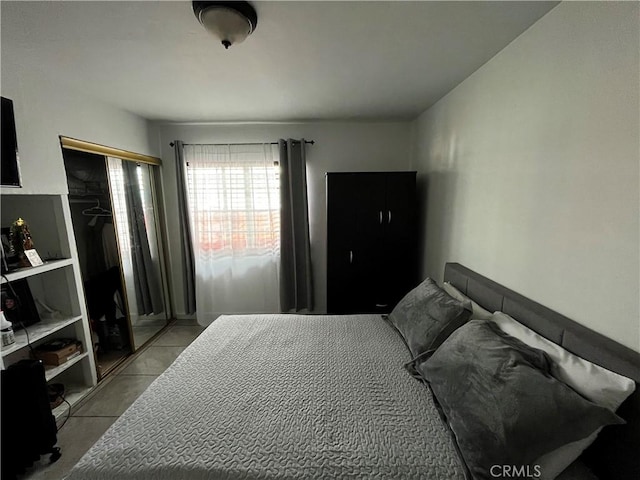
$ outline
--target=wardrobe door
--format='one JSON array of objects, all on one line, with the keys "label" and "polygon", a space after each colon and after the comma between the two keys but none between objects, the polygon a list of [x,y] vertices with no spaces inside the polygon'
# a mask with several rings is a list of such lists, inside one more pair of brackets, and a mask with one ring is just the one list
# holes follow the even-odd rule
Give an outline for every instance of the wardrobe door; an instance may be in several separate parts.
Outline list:
[{"label": "wardrobe door", "polygon": [[353,248],[355,231],[353,227],[356,221],[356,196],[352,189],[352,182],[349,176],[341,174],[327,174],[326,178],[327,210],[327,312],[337,314],[351,311],[354,294],[352,287],[355,283],[355,271],[352,264],[353,260]]},{"label": "wardrobe door", "polygon": [[362,173],[354,176],[353,191],[355,195],[356,214],[354,226],[353,259],[352,265],[355,271],[355,282],[352,288],[355,292],[354,305],[355,311],[361,313],[375,312],[379,310],[380,299],[385,287],[383,276],[384,270],[384,260],[382,256],[384,214],[385,202],[385,175],[378,173]]},{"label": "wardrobe door", "polygon": [[371,173],[329,173],[327,177],[327,307],[328,313],[359,313],[376,311],[376,300],[381,287],[380,277],[384,264],[380,256],[382,241],[382,228],[384,205],[384,175]]},{"label": "wardrobe door", "polygon": [[385,284],[384,302],[387,306],[387,311],[391,311],[407,292],[414,288],[417,282],[416,221],[416,172],[399,172],[387,174],[386,185],[386,208],[384,217],[384,232],[383,251],[382,255],[385,260],[385,268],[384,272]]}]

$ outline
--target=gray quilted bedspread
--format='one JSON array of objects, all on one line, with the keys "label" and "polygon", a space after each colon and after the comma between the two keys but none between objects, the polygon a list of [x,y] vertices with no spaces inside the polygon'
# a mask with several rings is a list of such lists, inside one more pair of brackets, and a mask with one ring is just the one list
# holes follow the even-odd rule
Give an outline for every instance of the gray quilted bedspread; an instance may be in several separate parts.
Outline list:
[{"label": "gray quilted bedspread", "polygon": [[131,479],[336,479],[464,479],[463,470],[449,433],[440,418],[427,388],[409,376],[402,365],[411,358],[400,337],[381,317],[372,315],[324,316],[274,315],[221,316],[159,377],[84,456],[68,476],[68,480]]}]

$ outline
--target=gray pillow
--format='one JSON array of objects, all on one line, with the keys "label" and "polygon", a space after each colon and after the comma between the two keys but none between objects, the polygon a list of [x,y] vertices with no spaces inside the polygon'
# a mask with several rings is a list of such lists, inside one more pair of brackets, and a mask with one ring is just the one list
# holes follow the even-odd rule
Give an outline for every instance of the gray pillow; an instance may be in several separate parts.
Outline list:
[{"label": "gray pillow", "polygon": [[543,351],[530,347],[503,332],[492,322],[473,320],[457,330],[428,359],[417,362],[415,368],[430,385],[448,420],[464,460],[474,478],[492,478],[491,469],[494,465],[507,465],[524,466],[532,474],[536,474],[535,461],[544,454],[566,444],[586,437],[602,426],[626,423],[611,411],[587,400],[550,374],[550,361]]},{"label": "gray pillow", "polygon": [[389,315],[389,319],[403,337],[414,358],[427,351],[436,349],[453,331],[462,325],[471,317],[471,306],[453,298],[437,285],[431,278],[427,278],[419,285],[407,294],[397,305]]}]

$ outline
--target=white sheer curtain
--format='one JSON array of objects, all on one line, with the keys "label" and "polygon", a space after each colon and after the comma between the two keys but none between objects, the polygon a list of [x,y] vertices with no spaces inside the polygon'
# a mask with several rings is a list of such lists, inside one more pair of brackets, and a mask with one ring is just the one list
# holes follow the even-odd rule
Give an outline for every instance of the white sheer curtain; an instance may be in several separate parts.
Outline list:
[{"label": "white sheer curtain", "polygon": [[280,209],[278,151],[277,145],[263,144],[247,145],[184,145],[184,159],[187,165],[188,202],[194,249],[197,317],[200,324],[209,324],[221,313],[279,312]]}]

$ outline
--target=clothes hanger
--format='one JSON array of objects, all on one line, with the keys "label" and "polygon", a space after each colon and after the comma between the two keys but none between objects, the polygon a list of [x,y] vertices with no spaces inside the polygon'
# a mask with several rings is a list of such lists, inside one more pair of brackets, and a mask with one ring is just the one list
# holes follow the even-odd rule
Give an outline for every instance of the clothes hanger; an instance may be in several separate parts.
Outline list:
[{"label": "clothes hanger", "polygon": [[86,216],[97,217],[110,217],[113,215],[110,211],[100,207],[100,203],[99,199],[96,199],[96,205],[82,211],[82,215]]}]

